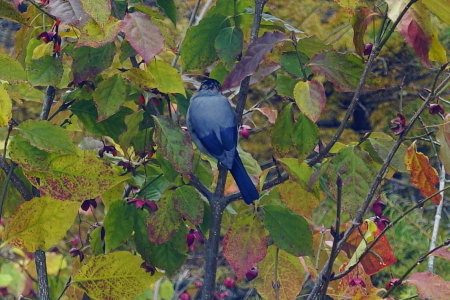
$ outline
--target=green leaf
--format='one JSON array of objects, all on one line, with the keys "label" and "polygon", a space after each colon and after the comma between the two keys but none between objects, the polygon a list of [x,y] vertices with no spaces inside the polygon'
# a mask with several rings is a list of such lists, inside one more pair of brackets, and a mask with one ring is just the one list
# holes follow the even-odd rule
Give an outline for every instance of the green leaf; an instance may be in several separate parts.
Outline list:
[{"label": "green leaf", "polygon": [[262,208],[264,212],[264,226],[271,234],[275,244],[281,249],[295,256],[313,255],[312,242],[312,233],[308,223],[301,215],[286,208],[278,205],[267,205]]},{"label": "green leaf", "polygon": [[[334,49],[330,51],[324,51],[317,54],[312,58],[309,64],[313,70],[326,77],[326,79],[333,83],[338,90],[342,92],[354,92],[359,83],[364,67],[365,67],[360,57],[351,53],[342,54],[335,51]],[[383,89],[382,81],[371,72],[367,78],[365,87],[361,90],[365,92]]]},{"label": "green leaf", "polygon": [[11,83],[23,81],[27,80],[27,77],[25,72],[21,64],[20,63],[9,56],[5,54],[0,54],[0,80],[4,80],[9,82]]},{"label": "green leaf", "polygon": [[97,110],[95,106],[94,101],[87,101],[79,100],[74,103],[70,108],[70,109],[78,118],[83,124],[86,129],[93,134],[101,136],[108,136],[115,140],[113,141],[119,142],[119,136],[126,130],[125,117],[133,112],[130,108],[124,107],[120,109],[117,113],[102,121],[97,123],[98,115]]},{"label": "green leaf", "polygon": [[103,28],[105,27],[106,23],[107,23],[111,13],[111,2],[107,0],[80,0],[82,4],[83,10],[91,16],[95,21],[97,23]]},{"label": "green leaf", "polygon": [[191,186],[182,186],[176,189],[173,197],[174,207],[177,212],[185,219],[196,225],[200,224],[203,220],[204,206],[204,201],[196,189]]},{"label": "green leaf", "polygon": [[102,238],[102,231],[104,232],[105,230],[103,226],[98,226],[100,227],[96,227],[90,234],[89,237],[90,247],[95,255],[105,254],[104,244],[106,244]]},{"label": "green leaf", "polygon": [[141,294],[164,275],[158,272],[152,276],[139,266],[143,263],[142,259],[126,251],[119,251],[104,255],[94,256],[84,265],[79,269],[73,277],[71,284],[87,293],[91,298],[101,300],[116,299],[131,300]]},{"label": "green leaf", "polygon": [[63,69],[61,59],[56,57],[50,56],[44,56],[38,59],[32,59],[27,65],[27,71],[28,79],[33,86],[38,86],[57,85],[60,81],[63,74]]},{"label": "green leaf", "polygon": [[322,112],[325,108],[326,103],[326,99],[325,90],[321,82],[314,80],[309,81],[305,82],[301,81],[297,83],[294,89],[294,97],[297,105],[304,114],[310,119],[314,122],[317,122],[320,117]]},{"label": "green leaf", "polygon": [[[143,119],[144,112],[145,111],[142,110],[135,112],[133,114],[125,116],[125,121],[127,128],[127,129],[124,133],[119,136],[119,144],[124,151],[130,147],[131,146],[132,146],[131,142],[139,132],[139,126]],[[150,144],[152,143],[151,139],[147,139],[146,143]],[[134,152],[139,153],[135,147]]]},{"label": "green leaf", "polygon": [[68,131],[63,129],[59,126],[53,124],[47,121],[35,121],[29,120],[14,128],[20,131],[22,136],[28,140],[32,146],[47,152],[52,152],[60,154],[75,154],[77,151],[77,147],[73,144]]},{"label": "green leaf", "polygon": [[42,196],[44,197],[34,198],[20,206],[12,220],[8,224],[7,228],[3,234],[3,240],[11,244],[21,248],[25,248],[28,252],[33,252],[40,249],[45,251],[60,241],[66,234],[72,225],[80,207],[80,203],[72,201],[62,201],[56,200],[48,196]]},{"label": "green leaf", "polygon": [[297,149],[298,153],[298,159],[301,160],[305,159],[311,153],[318,142],[319,135],[319,131],[317,125],[310,120],[305,114],[301,113],[297,116],[297,121],[294,126],[293,130],[291,133],[291,137]]},{"label": "green leaf", "polygon": [[422,0],[423,4],[435,15],[442,21],[449,25],[450,25],[450,6],[449,6],[447,1],[445,0]]},{"label": "green leaf", "polygon": [[166,271],[169,276],[173,275],[185,262],[187,258],[187,247],[186,240],[187,228],[183,224],[179,229],[174,235],[172,239],[160,245],[155,244],[151,242],[151,260],[155,266]]},{"label": "green leaf", "polygon": [[173,0],[157,0],[156,2],[157,6],[161,8],[172,22],[176,27],[177,19],[177,8]]},{"label": "green leaf", "polygon": [[94,101],[96,102],[98,113],[98,121],[102,121],[114,114],[118,112],[122,104],[123,104],[128,93],[129,87],[123,80],[120,74],[116,74],[111,77],[101,82],[96,89],[93,94]]},{"label": "green leaf", "polygon": [[[8,185],[2,208],[2,217],[11,217],[16,211],[20,204],[21,204],[25,201],[24,200],[22,196],[14,186],[10,183]],[[7,175],[3,170],[2,168],[0,171],[0,182],[4,185]]]},{"label": "green leaf", "polygon": [[238,281],[242,279],[249,270],[265,257],[267,249],[268,235],[259,219],[252,215],[248,215],[240,218],[230,227],[223,240],[223,255],[234,269]]},{"label": "green leaf", "polygon": [[293,103],[288,103],[290,104],[286,105],[277,118],[274,126],[271,133],[272,145],[277,153],[282,156],[286,154],[291,149],[292,145],[291,135],[294,128],[294,121],[293,116],[291,110]]},{"label": "green leaf", "polygon": [[209,65],[216,60],[217,56],[214,46],[214,42],[220,31],[225,28],[230,26],[230,21],[226,16],[220,15],[213,15],[215,16],[203,18],[197,26],[190,27],[187,32],[180,49],[181,55],[183,62],[183,72],[201,68]]},{"label": "green leaf", "polygon": [[294,99],[294,94],[293,92],[295,85],[300,81],[289,76],[280,74],[277,74],[277,79],[276,90],[279,95],[283,97]]},{"label": "green leaf", "polygon": [[34,88],[27,83],[21,83],[17,84],[5,84],[4,86],[8,92],[8,93],[12,99],[18,102],[22,101],[20,100],[41,101],[45,96],[45,94],[41,91],[35,88]]},{"label": "green leaf", "polygon": [[151,74],[146,70],[144,70],[136,68],[132,68],[127,71],[123,73],[123,77],[127,80],[133,85],[134,85],[138,86],[144,90],[155,88],[157,87],[157,82],[153,75]]},{"label": "green leaf", "polygon": [[94,48],[85,46],[76,48],[73,53],[73,59],[72,68],[74,79],[74,83],[77,84],[81,82],[90,78],[93,79],[104,70],[110,66],[113,60],[116,51],[114,43],[108,43],[98,48]]},{"label": "green leaf", "polygon": [[331,50],[333,46],[326,44],[316,36],[311,36],[307,37],[298,39],[297,44],[298,51],[303,53],[307,55],[310,58],[314,56],[316,54],[324,50]]},{"label": "green leaf", "polygon": [[0,127],[2,127],[8,124],[8,123],[12,117],[12,102],[10,97],[8,93],[5,89],[3,84],[0,84]]},{"label": "green leaf", "polygon": [[10,21],[22,24],[27,24],[27,21],[18,10],[16,10],[12,4],[4,1],[5,0],[0,0],[0,18],[6,19]]},{"label": "green leaf", "polygon": [[49,171],[49,166],[46,160],[49,158],[50,154],[44,151],[38,149],[30,144],[28,140],[18,135],[12,137],[8,148],[11,159],[20,165],[24,170],[31,171]]},{"label": "green leaf", "polygon": [[165,117],[158,117],[154,116],[153,118],[156,126],[154,139],[158,147],[158,149],[163,155],[165,159],[169,160],[177,171],[183,174],[188,174],[192,172],[192,161],[194,152],[186,131],[184,131],[176,124],[172,120]]},{"label": "green leaf", "polygon": [[337,196],[336,180],[339,174],[343,182],[342,197],[342,209],[348,213],[353,217],[361,206],[379,169],[379,165],[375,163],[368,153],[357,146],[352,146],[341,149],[337,155],[332,158],[331,163],[327,171],[329,178],[327,182],[328,188],[335,200]]},{"label": "green leaf", "polygon": [[121,49],[120,56],[120,62],[122,63],[127,59],[132,56],[136,55],[137,53],[133,48],[130,43],[126,40],[123,40],[121,44],[120,51]]},{"label": "green leaf", "polygon": [[[303,78],[304,77],[303,73],[301,69],[300,63],[302,64],[304,69],[306,73],[306,77],[310,77],[309,76],[312,72],[311,68],[306,67],[305,64],[309,61],[308,57],[304,54],[300,52],[284,52],[281,57],[280,60],[280,64],[283,69],[289,73],[299,78]],[[299,61],[300,58],[300,62]]]},{"label": "green leaf", "polygon": [[169,241],[172,237],[177,231],[180,225],[181,216],[175,211],[174,206],[173,200],[174,192],[168,189],[158,203],[158,209],[155,213],[151,214],[147,221],[147,225],[148,233],[150,241],[156,243],[160,245],[165,242]]},{"label": "green leaf", "polygon": [[104,219],[105,237],[105,249],[106,253],[118,247],[128,240],[131,235],[133,231],[134,225],[134,221],[136,209],[134,205],[129,205],[124,201],[118,200],[111,203],[108,211]]},{"label": "green leaf", "polygon": [[239,27],[233,26],[222,29],[216,37],[214,46],[217,52],[219,58],[224,64],[230,70],[234,65],[239,55],[241,54],[243,46],[243,32]]},{"label": "green leaf", "polygon": [[149,65],[148,70],[155,80],[157,84],[156,87],[160,92],[167,93],[177,93],[181,94],[185,96],[185,91],[181,77],[181,75],[178,70],[174,68],[165,62],[161,60],[152,60]]},{"label": "green leaf", "polygon": [[200,154],[199,152],[195,152],[194,156],[194,160],[193,164],[194,168],[194,174],[206,185],[204,186],[210,187],[214,180],[214,175],[211,169],[211,165],[209,161],[205,160],[202,159]]},{"label": "green leaf", "polygon": [[120,25],[120,21],[112,17],[111,17],[101,26],[91,18],[86,25],[81,29],[80,36],[76,47],[89,46],[94,48],[98,48],[110,42],[113,42],[121,30]]}]

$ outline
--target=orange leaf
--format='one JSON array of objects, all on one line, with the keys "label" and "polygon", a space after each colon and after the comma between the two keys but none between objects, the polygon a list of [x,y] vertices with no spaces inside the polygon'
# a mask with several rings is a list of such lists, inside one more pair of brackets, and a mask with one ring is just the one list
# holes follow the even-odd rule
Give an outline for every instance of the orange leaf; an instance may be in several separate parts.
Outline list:
[{"label": "orange leaf", "polygon": [[[417,151],[416,143],[414,142],[408,149],[404,160],[407,170],[411,172],[411,181],[421,192],[423,196],[428,197],[439,191],[435,187],[439,182],[439,176],[437,171],[430,165],[428,157],[422,153]],[[439,204],[441,199],[441,195],[439,194],[434,196],[431,200],[437,205]]]},{"label": "orange leaf", "polygon": [[[396,259],[386,236],[382,236],[371,249],[371,251],[362,259],[361,263],[365,271],[368,275],[372,275],[389,266],[396,263]],[[343,250],[351,257],[360,243],[361,243],[366,232],[368,226],[366,222],[357,229],[353,231],[353,232],[347,240]],[[373,234],[375,239],[381,232],[378,228]]]},{"label": "orange leaf", "polygon": [[[340,280],[337,292],[338,297],[334,296],[334,299],[338,299],[379,300],[383,299],[376,295],[380,291],[375,287],[374,287],[369,276],[362,265],[358,265],[355,269],[350,272]],[[341,265],[341,271],[345,270],[347,264]]]}]

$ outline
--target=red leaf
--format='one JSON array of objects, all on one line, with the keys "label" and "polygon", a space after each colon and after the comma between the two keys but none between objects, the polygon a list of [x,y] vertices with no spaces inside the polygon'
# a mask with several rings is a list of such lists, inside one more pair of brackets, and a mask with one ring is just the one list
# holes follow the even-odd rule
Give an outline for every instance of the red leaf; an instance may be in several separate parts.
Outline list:
[{"label": "red leaf", "polygon": [[450,260],[450,252],[448,248],[440,248],[432,253],[431,255],[436,256],[443,258],[447,260]]},{"label": "red leaf", "polygon": [[148,15],[140,12],[135,12],[126,14],[121,24],[122,32],[124,32],[127,40],[136,51],[144,60],[147,64],[156,55],[160,53],[164,48],[164,39],[159,28],[152,24]]},{"label": "red leaf", "polygon": [[416,273],[410,276],[406,283],[409,285],[414,285],[417,289],[419,297],[423,299],[427,298],[435,300],[446,300],[450,299],[450,281],[445,281],[438,275],[433,274],[430,272],[424,272],[422,273]]},{"label": "red leaf", "polygon": [[[368,275],[372,275],[389,266],[397,262],[392,249],[386,237],[387,236],[382,236],[371,249],[371,251],[362,259],[361,264]],[[367,230],[367,221],[364,224],[360,226],[358,230],[354,230],[348,239],[345,245],[343,250],[350,256],[352,255],[358,246],[362,241],[365,234]],[[373,234],[375,239],[381,232],[378,228]],[[347,228],[347,225],[343,226]]]},{"label": "red leaf", "polygon": [[258,70],[259,64],[263,60],[265,55],[271,52],[274,46],[278,43],[289,39],[282,32],[276,31],[274,32],[265,32],[263,36],[256,38],[253,43],[251,43],[245,55],[242,59],[236,66],[228,75],[224,81],[222,88],[227,89],[231,87],[239,85],[242,80],[247,76],[254,74]]},{"label": "red leaf", "polygon": [[[439,183],[439,176],[435,168],[432,167],[427,156],[420,152],[417,152],[416,143],[414,142],[408,149],[405,158],[405,165],[407,170],[411,172],[411,176],[410,180],[419,189],[423,196],[428,197],[437,192],[438,191],[435,186]],[[441,195],[437,193],[431,200],[437,205],[441,202]]]},{"label": "red leaf", "polygon": [[232,225],[226,234],[223,240],[223,254],[234,270],[239,282],[253,266],[264,258],[267,252],[267,244],[268,236],[262,223],[258,219],[253,216],[248,216],[241,219]]}]

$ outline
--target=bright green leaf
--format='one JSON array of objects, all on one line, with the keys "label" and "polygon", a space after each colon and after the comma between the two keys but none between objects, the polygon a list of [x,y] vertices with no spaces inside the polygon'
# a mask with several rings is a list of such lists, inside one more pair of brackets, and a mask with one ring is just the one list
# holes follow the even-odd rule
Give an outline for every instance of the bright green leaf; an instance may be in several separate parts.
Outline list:
[{"label": "bright green leaf", "polygon": [[0,54],[0,80],[3,80],[11,82],[23,81],[27,80],[27,77],[25,72],[21,64],[20,63],[9,56],[5,54]]},{"label": "bright green leaf", "polygon": [[46,250],[58,243],[65,235],[72,225],[80,207],[80,203],[72,201],[62,201],[56,200],[48,196],[44,196],[39,198],[35,198],[21,205],[14,217],[9,223],[3,235],[3,239],[10,244],[23,248],[30,252],[36,251],[37,249]]},{"label": "bright green leaf", "polygon": [[143,261],[137,256],[125,251],[119,251],[105,255],[94,256],[76,272],[72,279],[71,284],[84,291],[93,299],[102,300],[116,299],[131,300],[141,294],[161,277],[163,274],[158,272],[152,276],[144,270],[146,269],[140,267]]},{"label": "bright green leaf", "polygon": [[[281,67],[289,73],[299,78],[308,77],[311,73],[312,72],[311,68],[305,66],[306,62],[308,61],[308,57],[304,54],[300,52],[284,52],[281,57],[280,59],[280,63]],[[303,74],[301,67],[302,64],[306,74]]]},{"label": "bright green leaf", "polygon": [[301,160],[305,159],[311,153],[318,142],[319,135],[319,131],[317,125],[310,120],[305,114],[300,113],[297,117],[297,121],[294,126],[291,136],[292,140],[296,147],[298,152],[298,159]]},{"label": "bright green leaf", "polygon": [[82,4],[83,8],[83,10],[91,16],[101,27],[105,27],[106,22],[107,23],[111,13],[111,2],[107,0],[80,0]]},{"label": "bright green leaf", "polygon": [[0,84],[0,127],[2,127],[8,124],[8,123],[12,117],[12,102],[10,97],[8,93],[5,89],[3,84]]},{"label": "bright green leaf", "polygon": [[76,47],[89,46],[94,48],[98,48],[110,42],[113,42],[121,30],[120,25],[120,21],[113,17],[109,17],[105,23],[103,24],[103,28],[96,22],[91,18],[86,25],[81,29],[80,36]]},{"label": "bright green leaf", "polygon": [[43,92],[35,88],[34,88],[27,83],[21,83],[17,84],[9,84],[4,85],[4,86],[8,92],[8,93],[13,100],[19,102],[22,100],[37,101],[41,102],[45,95]]},{"label": "bright green leaf", "polygon": [[277,81],[276,90],[279,95],[283,97],[294,99],[294,94],[293,92],[294,90],[295,85],[300,81],[295,79],[290,76],[279,74],[277,74]]},{"label": "bright green leaf", "polygon": [[68,131],[63,129],[59,126],[53,124],[47,121],[35,121],[29,120],[22,123],[15,128],[20,131],[21,135],[29,141],[31,145],[41,150],[62,154],[75,154],[77,151],[77,147],[73,144]]},{"label": "bright green leaf", "polygon": [[149,65],[148,70],[155,80],[157,84],[156,87],[160,92],[167,93],[177,93],[181,94],[185,96],[185,91],[181,77],[181,74],[174,68],[165,62],[161,60],[152,60]]},{"label": "bright green leaf", "polygon": [[90,247],[95,255],[105,254],[104,245],[104,240],[102,237],[102,231],[104,232],[105,230],[103,226],[98,226],[90,233],[89,237]]}]

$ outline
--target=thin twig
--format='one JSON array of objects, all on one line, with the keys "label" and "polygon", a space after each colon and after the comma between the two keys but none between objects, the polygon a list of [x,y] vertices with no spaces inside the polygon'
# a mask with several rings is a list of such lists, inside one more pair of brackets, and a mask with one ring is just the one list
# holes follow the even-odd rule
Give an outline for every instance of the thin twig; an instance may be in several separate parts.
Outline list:
[{"label": "thin twig", "polygon": [[[33,196],[29,190],[26,187],[21,179],[13,172],[11,175],[10,179],[13,185],[19,192],[26,202],[30,200],[34,197]],[[8,163],[4,157],[0,156],[0,167],[7,175],[9,172],[11,167]]]},{"label": "thin twig", "polygon": [[[43,105],[40,116],[41,121],[42,120],[47,120],[48,118],[51,107],[52,106],[55,95],[56,90],[54,86],[47,86],[46,92],[44,100]],[[57,59],[59,58],[54,58]]]}]

